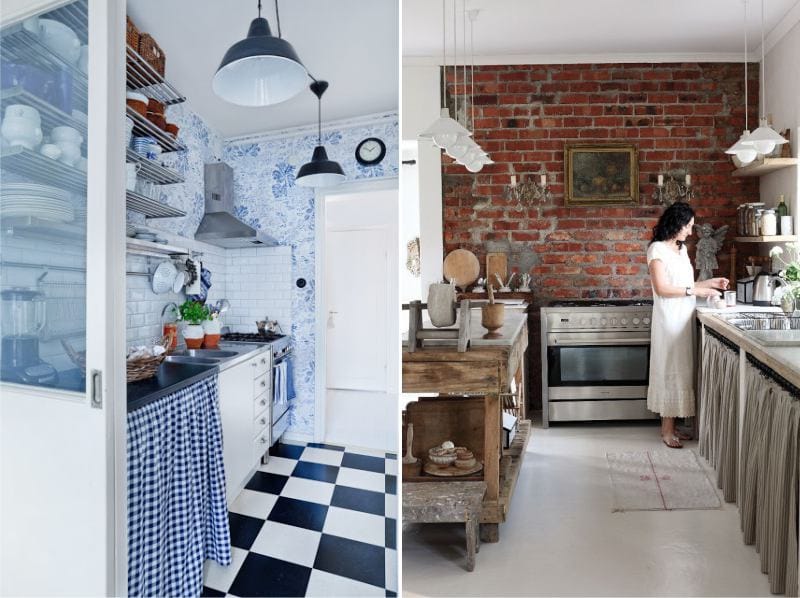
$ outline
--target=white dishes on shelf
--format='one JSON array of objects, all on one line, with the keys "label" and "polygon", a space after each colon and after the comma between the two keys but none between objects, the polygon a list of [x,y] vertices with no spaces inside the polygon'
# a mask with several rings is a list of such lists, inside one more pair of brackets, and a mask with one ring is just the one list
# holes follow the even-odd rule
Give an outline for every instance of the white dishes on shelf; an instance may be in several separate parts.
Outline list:
[{"label": "white dishes on shelf", "polygon": [[184,286],[185,278],[185,272],[180,270],[175,269],[177,270],[176,276],[173,281],[172,289],[173,293],[179,293]]},{"label": "white dishes on shelf", "polygon": [[53,128],[50,132],[50,136],[53,141],[61,150],[61,154],[60,161],[70,166],[76,166],[81,159],[81,145],[83,142],[83,136],[74,128],[67,126],[59,126]]},{"label": "white dishes on shelf", "polygon": [[23,104],[13,104],[6,108],[0,131],[5,141],[11,146],[21,146],[30,150],[35,150],[42,141],[41,118],[37,109]]},{"label": "white dishes on shelf", "polygon": [[61,22],[51,19],[39,18],[39,39],[54,52],[71,65],[75,65],[81,55],[81,44],[79,38],[71,28]]},{"label": "white dishes on shelf", "polygon": [[153,274],[152,281],[152,288],[154,293],[161,294],[172,290],[175,279],[178,272],[177,269],[171,261],[167,260],[161,263],[160,263]]},{"label": "white dishes on shelf", "polygon": [[68,192],[58,188],[42,185],[23,183],[9,183],[4,185],[0,191],[0,216],[5,218],[22,217],[33,217],[43,220],[62,223],[71,222],[75,219],[75,211],[70,200],[70,196]]},{"label": "white dishes on shelf", "polygon": [[46,157],[54,160],[58,160],[62,154],[61,150],[58,146],[54,144],[48,143],[49,144],[44,144],[40,147],[39,152]]}]

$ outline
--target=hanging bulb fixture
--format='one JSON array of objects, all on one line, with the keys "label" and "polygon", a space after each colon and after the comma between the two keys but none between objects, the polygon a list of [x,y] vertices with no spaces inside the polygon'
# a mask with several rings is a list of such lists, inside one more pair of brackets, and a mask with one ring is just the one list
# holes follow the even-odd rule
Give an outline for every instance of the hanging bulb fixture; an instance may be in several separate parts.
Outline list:
[{"label": "hanging bulb fixture", "polygon": [[[447,150],[453,145],[457,143],[462,136],[471,136],[471,132],[450,117],[449,111],[446,106],[445,91],[446,84],[442,84],[442,107],[440,113],[440,117],[429,126],[426,130],[419,134],[419,137],[431,139],[435,145],[441,149]],[[443,55],[443,70],[446,80],[446,62],[445,45],[446,41],[445,28],[445,19],[446,15],[445,0],[442,0]]]},{"label": "hanging bulb fixture", "polygon": [[276,19],[278,28],[278,37],[273,37],[267,20],[261,17],[261,0],[258,4],[258,17],[251,22],[247,37],[231,46],[225,54],[212,80],[212,89],[220,98],[234,104],[245,106],[263,106],[280,103],[298,94],[305,86],[308,79],[308,73],[291,44],[281,38],[278,0],[275,0]]},{"label": "hanging bulb fixture", "polygon": [[334,186],[344,181],[345,175],[339,163],[328,159],[327,153],[321,139],[321,98],[328,87],[327,81],[314,81],[309,87],[318,99],[318,143],[313,152],[311,161],[303,165],[298,172],[295,181],[297,185],[308,187],[325,187]]},{"label": "hanging bulb fixture", "polygon": [[760,84],[762,91],[762,110],[758,128],[753,131],[750,135],[749,140],[753,145],[758,153],[765,155],[770,153],[774,150],[776,146],[789,142],[770,127],[766,115],[767,111],[766,100],[766,70],[764,40],[765,16],[765,0],[761,0],[761,80]]},{"label": "hanging bulb fixture", "polygon": [[747,0],[744,0],[744,86],[745,108],[745,129],[737,142],[724,153],[734,155],[743,166],[753,161],[757,156],[757,152],[750,139],[750,133],[747,126],[748,114],[748,46],[747,23]]}]

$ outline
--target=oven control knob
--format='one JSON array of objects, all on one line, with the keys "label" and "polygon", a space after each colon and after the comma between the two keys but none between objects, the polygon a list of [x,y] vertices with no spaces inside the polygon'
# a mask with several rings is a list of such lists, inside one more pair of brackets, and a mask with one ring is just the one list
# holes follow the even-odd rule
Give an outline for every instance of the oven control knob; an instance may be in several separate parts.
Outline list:
[{"label": "oven control knob", "polygon": [[597,323],[597,319],[595,318],[591,318],[590,320],[590,324],[592,325],[596,325]]},{"label": "oven control knob", "polygon": [[632,321],[634,325],[639,325],[640,323],[640,319],[638,317],[634,317]]},{"label": "oven control knob", "polygon": [[608,322],[606,318],[601,318],[600,323],[603,326],[607,325]]},{"label": "oven control knob", "polygon": [[615,318],[611,318],[611,324],[612,326],[616,326],[617,324],[617,319]]},{"label": "oven control knob", "polygon": [[621,318],[620,320],[620,324],[624,326],[625,324],[626,326],[628,322],[627,318]]},{"label": "oven control knob", "polygon": [[581,318],[580,321],[580,325],[583,326],[586,324],[586,320],[585,318]]},{"label": "oven control knob", "polygon": [[645,325],[649,325],[651,321],[649,317],[645,317],[643,320],[643,324]]}]

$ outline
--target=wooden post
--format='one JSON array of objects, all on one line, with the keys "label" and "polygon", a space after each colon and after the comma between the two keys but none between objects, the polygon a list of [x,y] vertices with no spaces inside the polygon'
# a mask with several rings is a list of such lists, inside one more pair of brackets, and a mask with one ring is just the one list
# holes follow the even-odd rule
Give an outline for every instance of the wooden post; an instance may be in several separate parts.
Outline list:
[{"label": "wooden post", "polygon": [[731,243],[730,254],[730,260],[729,258],[730,266],[729,279],[734,290],[736,287],[736,273],[737,251],[736,243],[735,241]]},{"label": "wooden post", "polygon": [[[485,408],[484,464],[484,480],[487,485],[486,502],[497,504],[499,499],[500,481],[501,429],[502,424],[501,409],[501,402],[498,393],[485,394],[484,404]],[[496,543],[499,539],[499,524],[495,523],[491,524],[485,523],[481,525],[481,536],[484,541]]]}]

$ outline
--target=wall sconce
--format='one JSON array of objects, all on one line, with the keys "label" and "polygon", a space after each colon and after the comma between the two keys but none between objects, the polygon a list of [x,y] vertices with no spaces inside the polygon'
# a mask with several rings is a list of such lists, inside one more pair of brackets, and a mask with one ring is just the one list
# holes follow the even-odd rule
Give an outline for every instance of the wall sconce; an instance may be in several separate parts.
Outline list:
[{"label": "wall sconce", "polygon": [[530,180],[517,182],[517,175],[512,175],[510,184],[507,188],[507,198],[515,200],[520,206],[523,202],[531,206],[537,203],[542,204],[550,202],[552,198],[547,182],[547,174],[540,175],[538,183]]},{"label": "wall sconce", "polygon": [[677,201],[688,202],[692,200],[696,197],[690,174],[683,170],[676,170],[668,172],[666,175],[659,173],[657,185],[652,197],[654,201],[663,205],[668,206]]}]

